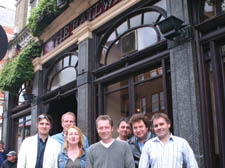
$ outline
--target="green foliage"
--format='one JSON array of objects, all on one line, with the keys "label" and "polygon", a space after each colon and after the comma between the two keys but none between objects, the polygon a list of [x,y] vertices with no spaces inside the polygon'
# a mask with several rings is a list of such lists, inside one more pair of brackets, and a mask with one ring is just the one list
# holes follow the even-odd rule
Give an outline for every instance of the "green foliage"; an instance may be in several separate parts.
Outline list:
[{"label": "green foliage", "polygon": [[2,72],[0,76],[0,90],[7,91],[14,93],[21,85],[23,83],[26,81],[29,81],[33,79],[34,75],[34,73],[32,63],[32,57],[36,57],[40,56],[41,52],[41,46],[39,43],[31,42],[26,48],[21,51],[19,55],[4,66]]},{"label": "green foliage", "polygon": [[[28,25],[27,25],[30,31],[33,36],[40,36],[44,29],[59,15],[63,12],[68,5],[66,7],[62,8],[58,8],[57,5],[57,0],[41,0],[36,8],[33,9],[29,18],[28,19]],[[60,1],[67,2],[71,2],[71,0],[62,0]]]}]

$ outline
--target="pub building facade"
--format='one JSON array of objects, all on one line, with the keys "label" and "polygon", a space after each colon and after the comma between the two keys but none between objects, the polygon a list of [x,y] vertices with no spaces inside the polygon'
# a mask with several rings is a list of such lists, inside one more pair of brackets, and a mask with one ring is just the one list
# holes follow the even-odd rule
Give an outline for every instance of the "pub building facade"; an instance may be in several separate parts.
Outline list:
[{"label": "pub building facade", "polygon": [[[168,114],[172,121],[172,134],[185,138],[190,144],[201,168],[225,168],[225,43],[225,0],[205,0],[200,1],[190,0],[75,0],[70,3],[68,8],[51,23],[38,38],[44,41],[44,45],[41,57],[35,58],[33,62],[35,74],[34,80],[23,84],[16,95],[6,94],[6,98],[3,120],[3,140],[8,143],[6,148],[18,151],[21,143],[24,138],[36,133],[36,119],[39,114],[46,113],[53,117],[54,122],[51,135],[62,131],[60,120],[62,114],[68,111],[74,112],[77,117],[76,123],[88,138],[90,144],[99,141],[95,126],[95,118],[101,114],[109,114],[116,124],[121,117],[128,117],[135,113],[144,113],[150,118],[155,112],[163,112]],[[177,39],[167,35],[160,30],[159,23],[165,20],[170,16],[174,16],[184,22],[176,34],[181,35],[184,27],[188,27],[188,37]],[[21,92],[28,85],[32,85],[32,101],[24,101]],[[12,46],[19,42],[19,37],[27,28],[25,27],[11,43]],[[29,5],[38,1],[27,2]],[[118,136],[115,131],[114,137]]]}]

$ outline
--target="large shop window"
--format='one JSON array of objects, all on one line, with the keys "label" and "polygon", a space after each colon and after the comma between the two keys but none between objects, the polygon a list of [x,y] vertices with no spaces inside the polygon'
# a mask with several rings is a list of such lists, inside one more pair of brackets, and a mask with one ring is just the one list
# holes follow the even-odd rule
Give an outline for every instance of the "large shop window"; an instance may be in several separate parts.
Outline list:
[{"label": "large shop window", "polygon": [[[135,74],[129,77],[128,78],[106,86],[104,93],[105,93],[105,110],[106,114],[110,115],[116,124],[122,117],[128,117],[132,115],[132,106],[133,108],[133,113],[143,113],[147,115],[150,119],[152,115],[156,112],[166,112],[164,95],[167,91],[163,89],[163,85],[166,85],[165,83],[163,84],[163,72],[161,66],[154,67],[142,73]],[[117,134],[115,130],[113,136],[116,138]]]},{"label": "large shop window", "polygon": [[101,66],[108,65],[120,60],[126,57],[130,54],[140,51],[148,47],[156,44],[163,39],[158,28],[157,23],[166,18],[166,12],[162,8],[156,7],[149,7],[139,11],[132,15],[128,17],[126,17],[122,23],[113,26],[113,29],[111,29],[103,35],[101,50],[101,54],[100,63]]},{"label": "large shop window", "polygon": [[222,162],[223,152],[221,144],[224,144],[224,139],[221,137],[224,137],[224,129],[225,131],[224,122],[224,112],[225,88],[225,45],[214,45],[216,50],[214,51],[212,46],[204,48],[204,76],[206,77],[205,86],[205,94],[204,98],[202,98],[205,103],[204,108],[203,116],[205,119],[205,133],[208,137],[206,147],[208,151],[211,151],[209,156],[212,161],[212,167],[224,167],[224,164]]},{"label": "large shop window", "polygon": [[55,63],[53,68],[52,68],[48,77],[48,91],[52,91],[64,85],[76,80],[77,76],[77,70],[76,70],[78,63],[78,55],[77,50],[76,52],[68,53],[61,59],[59,60]]},{"label": "large shop window", "polygon": [[18,152],[19,150],[23,140],[27,137],[29,137],[31,134],[31,115],[27,115],[22,117],[21,117],[17,119],[16,118],[15,125],[15,129],[16,127],[15,134],[15,148]]}]

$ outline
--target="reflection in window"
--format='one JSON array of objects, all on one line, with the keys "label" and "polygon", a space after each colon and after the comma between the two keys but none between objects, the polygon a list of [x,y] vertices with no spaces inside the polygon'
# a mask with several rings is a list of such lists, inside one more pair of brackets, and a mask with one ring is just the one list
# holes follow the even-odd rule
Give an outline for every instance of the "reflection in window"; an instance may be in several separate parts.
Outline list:
[{"label": "reflection in window", "polygon": [[109,92],[116,90],[122,87],[128,86],[128,80],[125,80],[112,84],[108,86],[107,85],[106,91]]},{"label": "reflection in window", "polygon": [[216,3],[215,3],[212,1],[206,1],[204,7],[204,15],[206,18],[206,19],[216,16]]},{"label": "reflection in window", "polygon": [[78,64],[78,59],[77,52],[73,53],[70,53],[68,54],[56,63],[55,65],[51,70],[49,75],[48,86],[48,90],[50,90],[51,91],[56,89],[71,82],[76,80],[77,76],[77,73],[76,68]]},{"label": "reflection in window", "polygon": [[149,46],[156,44],[158,41],[158,33],[154,28],[150,27],[143,27],[145,28],[141,28],[137,30],[138,34],[138,50],[141,50],[147,48]]},{"label": "reflection in window", "polygon": [[145,98],[141,98],[140,105],[141,112],[144,114],[146,114],[146,98],[144,97]]},{"label": "reflection in window", "polygon": [[68,68],[67,68],[59,72],[53,79],[51,87],[51,90],[54,90],[68,83],[73,81],[77,78],[76,74],[76,70],[74,68],[70,67]]},{"label": "reflection in window", "polygon": [[162,90],[161,92],[153,94],[152,97],[152,112],[156,112],[163,111],[165,109],[164,102],[164,96]]},{"label": "reflection in window", "polygon": [[22,141],[27,137],[29,137],[31,134],[31,115],[28,115],[17,119],[16,122],[16,136],[15,140],[16,142],[15,144],[17,152],[19,151]]},{"label": "reflection in window", "polygon": [[158,67],[160,68],[156,68],[150,71],[140,74],[135,77],[135,82],[139,82],[144,80],[147,79],[158,77],[162,75],[162,67]]},{"label": "reflection in window", "polygon": [[153,94],[152,97],[152,112],[158,112],[159,110],[159,104],[158,106],[159,102],[159,98],[158,94]]},{"label": "reflection in window", "polygon": [[124,22],[124,23],[120,25],[117,29],[118,36],[119,35],[120,35],[126,31],[127,31],[128,27],[128,26],[127,22]]},{"label": "reflection in window", "polygon": [[130,26],[131,28],[136,27],[141,25],[141,19],[142,15],[141,14],[136,16],[135,16],[130,19]]},{"label": "reflection in window", "polygon": [[[123,117],[127,117],[127,116],[129,112],[129,102],[128,89],[126,88],[127,89],[122,89],[111,93],[106,95],[106,114],[110,115],[113,121],[116,123]],[[116,131],[116,126],[114,129],[113,136],[114,138],[118,136],[118,135]],[[114,90],[118,87],[114,85],[116,88],[112,89]]]},{"label": "reflection in window", "polygon": [[[144,28],[140,28],[132,32],[125,35],[113,44],[109,50],[107,57],[107,65],[119,60],[125,56],[126,54],[137,51],[138,50],[139,51],[157,43],[159,40],[158,33],[156,29],[152,27],[142,27]],[[105,55],[105,49],[102,50],[102,55]]]},{"label": "reflection in window", "polygon": [[[101,66],[108,65],[121,59],[127,55],[132,52],[136,52],[144,49],[150,46],[154,45],[158,42],[163,38],[159,31],[157,26],[156,26],[159,21],[163,20],[166,16],[166,13],[162,8],[161,11],[156,10],[158,9],[153,8],[149,8],[148,7],[149,11],[146,11],[140,12],[133,16],[129,18],[129,17],[122,23],[116,27],[112,29],[111,35],[110,33],[105,37],[103,37],[104,44],[102,44],[101,53],[100,64]],[[161,12],[164,11],[165,13]]]},{"label": "reflection in window", "polygon": [[[136,101],[135,106],[136,111],[134,112],[138,113],[140,112],[146,114],[150,119],[151,117],[153,112],[163,111],[165,110],[164,103],[164,99],[162,89],[163,91],[163,86],[162,75],[158,75],[156,79],[156,77],[152,78],[150,75],[150,73],[151,71],[161,69],[161,67],[160,67],[135,76],[135,101]],[[145,78],[145,80],[140,80],[140,76],[144,76]]]},{"label": "reflection in window", "polygon": [[201,7],[203,10],[203,20],[209,19],[219,15],[225,12],[225,0],[220,1],[212,0],[206,0],[202,2],[203,7],[202,5]]}]

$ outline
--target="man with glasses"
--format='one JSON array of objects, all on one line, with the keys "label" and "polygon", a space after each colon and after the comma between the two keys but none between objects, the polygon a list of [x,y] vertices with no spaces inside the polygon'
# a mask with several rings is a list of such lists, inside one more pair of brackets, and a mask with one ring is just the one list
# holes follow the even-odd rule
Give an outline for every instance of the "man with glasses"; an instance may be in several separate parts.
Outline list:
[{"label": "man with glasses", "polygon": [[[52,136],[52,138],[53,138],[58,141],[61,145],[62,148],[64,144],[64,134],[70,126],[75,125],[76,125],[75,120],[76,118],[74,113],[70,112],[67,112],[63,114],[61,118],[61,125],[63,129],[63,131],[57,134]],[[84,135],[83,134],[84,142],[84,148],[87,152],[88,148],[88,141],[86,136]]]},{"label": "man with glasses", "polygon": [[44,114],[42,114],[38,116],[37,121],[37,129],[38,133],[36,135],[26,138],[23,142],[20,148],[18,159],[17,168],[57,168],[57,158],[61,148],[60,144],[54,139],[49,136],[49,132],[52,126],[52,120],[51,116]]}]

